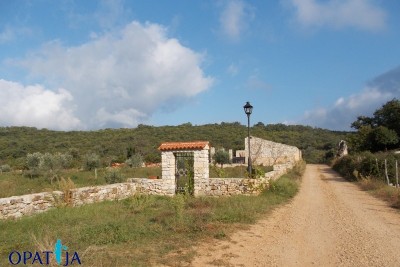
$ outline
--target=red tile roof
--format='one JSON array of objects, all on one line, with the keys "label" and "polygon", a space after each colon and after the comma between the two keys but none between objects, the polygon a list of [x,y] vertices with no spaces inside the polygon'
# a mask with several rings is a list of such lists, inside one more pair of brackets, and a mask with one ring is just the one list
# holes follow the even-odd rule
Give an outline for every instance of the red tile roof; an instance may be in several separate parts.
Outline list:
[{"label": "red tile roof", "polygon": [[209,142],[207,141],[195,141],[193,142],[170,142],[162,143],[158,149],[162,151],[179,150],[198,150],[206,148],[209,144]]}]

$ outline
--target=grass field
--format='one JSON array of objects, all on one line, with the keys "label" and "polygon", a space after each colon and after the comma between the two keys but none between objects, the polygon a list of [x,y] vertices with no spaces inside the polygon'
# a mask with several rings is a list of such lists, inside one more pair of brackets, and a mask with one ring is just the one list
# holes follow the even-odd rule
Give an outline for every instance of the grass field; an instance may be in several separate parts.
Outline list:
[{"label": "grass field", "polygon": [[173,265],[190,262],[196,252],[191,248],[199,242],[208,240],[226,238],[236,229],[244,227],[248,224],[253,223],[271,209],[293,197],[297,192],[303,168],[298,167],[291,172],[272,183],[270,190],[264,192],[258,196],[239,196],[215,198],[194,198],[181,195],[172,198],[168,197],[139,195],[121,201],[105,202],[73,208],[69,207],[62,207],[54,209],[42,214],[13,221],[0,221],[0,266],[8,266],[8,255],[13,251],[52,251],[55,242],[58,238],[68,247],[70,252],[77,251],[84,266],[144,266],[164,264]]},{"label": "grass field", "polygon": [[[48,191],[60,190],[60,185],[56,179],[50,182],[49,175],[45,174],[35,178],[31,178],[20,171],[14,171],[10,172],[4,172],[0,174],[0,198],[26,194],[36,193]],[[106,184],[105,175],[108,169],[102,168],[97,170],[97,178],[95,175],[95,171],[85,171],[76,169],[64,170],[57,174],[59,177],[70,178],[74,183],[76,187],[100,185]],[[117,170],[126,178],[145,178],[149,176],[161,176],[161,167],[148,167],[144,168],[121,168]]]},{"label": "grass field", "polygon": [[[50,180],[51,175],[48,173],[37,177],[31,178],[23,173],[22,171],[0,172],[0,198],[49,191],[62,190],[60,184],[56,179]],[[69,178],[75,185],[75,187],[80,187],[100,185],[106,184],[105,175],[108,169],[104,168],[97,169],[97,178],[95,175],[95,171],[86,171],[77,169],[63,170],[58,173],[58,177]],[[125,179],[130,178],[145,178],[149,176],[161,176],[161,167],[131,168],[122,167],[117,169]],[[213,178],[221,177],[238,178],[245,177],[246,173],[246,166],[227,167],[222,169],[216,166],[210,166],[210,177]],[[272,167],[261,167],[266,172],[272,170]]]}]

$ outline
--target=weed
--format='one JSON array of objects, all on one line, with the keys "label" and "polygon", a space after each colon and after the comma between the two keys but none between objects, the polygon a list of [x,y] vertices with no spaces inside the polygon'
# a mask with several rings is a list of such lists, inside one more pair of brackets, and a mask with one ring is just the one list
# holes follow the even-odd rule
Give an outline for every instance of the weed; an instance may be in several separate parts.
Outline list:
[{"label": "weed", "polygon": [[136,194],[122,201],[122,203],[130,212],[134,213],[138,213],[142,212],[145,208],[149,207],[153,202],[154,204],[153,200],[154,198],[148,195],[144,194]]},{"label": "weed", "polygon": [[214,233],[214,238],[219,239],[223,239],[227,237],[227,236],[223,230],[218,231],[215,235]]},{"label": "weed", "polygon": [[117,183],[121,183],[124,179],[124,176],[117,170],[108,170],[105,175],[105,179],[106,183],[111,184]]},{"label": "weed", "polygon": [[281,180],[276,181],[274,190],[266,191],[258,196],[240,196],[213,198],[194,198],[184,195],[178,195],[172,198],[159,196],[137,195],[121,201],[107,201],[73,208],[67,207],[56,209],[30,217],[25,217],[15,221],[0,221],[0,229],[6,229],[0,232],[0,266],[7,266],[8,254],[12,251],[29,251],[48,247],[59,239],[72,250],[79,252],[81,259],[85,266],[140,266],[159,265],[164,262],[177,263],[183,259],[187,266],[194,254],[190,248],[202,240],[213,238],[228,238],[232,231],[249,223],[253,223],[265,213],[292,196],[298,184],[296,175],[289,174]]},{"label": "weed", "polygon": [[71,189],[72,189],[76,188],[75,184],[70,178],[64,179],[62,176],[61,178],[58,182],[58,184],[59,190],[63,192],[64,199],[64,203],[67,205],[70,205],[72,200],[72,195]]}]

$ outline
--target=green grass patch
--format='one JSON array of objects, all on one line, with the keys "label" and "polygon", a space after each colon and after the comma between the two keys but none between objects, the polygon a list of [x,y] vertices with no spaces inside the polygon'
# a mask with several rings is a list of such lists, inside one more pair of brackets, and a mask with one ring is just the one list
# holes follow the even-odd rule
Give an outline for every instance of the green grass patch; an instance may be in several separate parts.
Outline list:
[{"label": "green grass patch", "polygon": [[[31,178],[27,176],[21,171],[14,171],[10,172],[6,172],[0,173],[0,198],[28,194],[44,192],[58,190],[62,190],[59,183],[55,178],[52,182],[44,175],[37,177]],[[58,176],[67,179],[69,177],[76,187],[103,185],[107,184],[105,179],[107,171],[107,168],[97,169],[97,178],[95,171],[85,171],[76,169],[64,170],[59,172]],[[161,176],[161,167],[147,167],[145,168],[124,168],[116,169],[124,178],[146,178],[149,176]]]},{"label": "green grass patch", "polygon": [[297,191],[299,184],[298,173],[284,176],[272,183],[271,190],[265,191],[258,196],[206,197],[195,198],[181,195],[172,198],[159,196],[136,195],[124,200],[112,202],[108,201],[74,208],[68,207],[62,207],[30,217],[25,217],[15,221],[0,221],[0,266],[8,266],[8,254],[14,250],[21,251],[34,251],[53,250],[54,243],[58,238],[69,247],[69,251],[77,251],[84,266],[144,266],[166,264],[178,265],[182,263],[189,263],[195,254],[191,247],[204,240],[221,239],[228,238],[231,232],[249,223],[253,223],[271,209],[293,197]]},{"label": "green grass patch", "polygon": [[[209,177],[212,178],[242,178],[247,176],[248,175],[247,170],[247,166],[243,165],[243,166],[228,167],[220,168],[219,165],[210,165],[210,167],[209,172],[210,170]],[[273,170],[273,166],[256,166],[265,173],[269,172]]]}]

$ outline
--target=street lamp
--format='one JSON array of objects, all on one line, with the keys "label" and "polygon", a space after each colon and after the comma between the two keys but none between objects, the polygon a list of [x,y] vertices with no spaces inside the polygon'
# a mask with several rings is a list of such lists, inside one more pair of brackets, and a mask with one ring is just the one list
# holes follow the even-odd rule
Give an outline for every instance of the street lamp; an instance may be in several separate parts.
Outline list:
[{"label": "street lamp", "polygon": [[249,152],[248,159],[248,171],[251,178],[252,176],[252,165],[251,161],[250,144],[250,116],[252,112],[253,106],[248,102],[246,102],[246,103],[243,107],[248,119],[248,148]]}]

